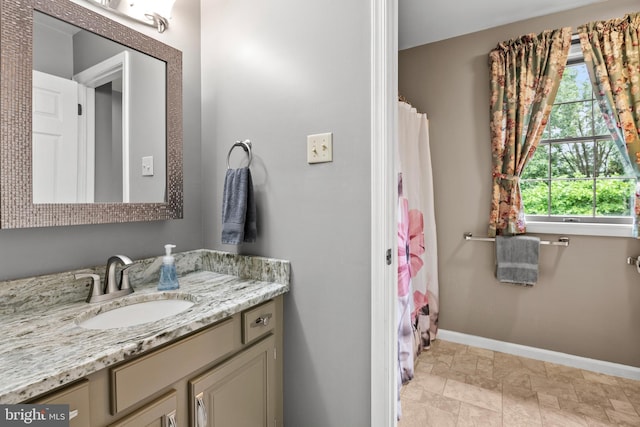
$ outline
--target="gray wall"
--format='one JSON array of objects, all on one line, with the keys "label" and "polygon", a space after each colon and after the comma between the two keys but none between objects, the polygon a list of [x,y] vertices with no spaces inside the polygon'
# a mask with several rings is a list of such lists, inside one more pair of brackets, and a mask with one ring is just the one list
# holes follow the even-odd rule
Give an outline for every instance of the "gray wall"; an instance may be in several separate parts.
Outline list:
[{"label": "gray wall", "polygon": [[[541,251],[539,282],[532,289],[497,283],[494,277],[493,244],[478,242],[463,242],[463,232],[487,235],[491,177],[491,159],[488,118],[489,83],[488,54],[499,42],[531,32],[538,33],[545,29],[579,25],[593,20],[620,17],[639,8],[637,0],[618,0],[595,5],[401,51],[399,55],[399,92],[410,100],[414,106],[428,114],[434,178],[440,281],[440,327],[449,330],[597,359],[640,367],[640,342],[637,338],[640,319],[640,275],[625,263],[626,257],[640,255],[640,243],[630,238],[572,236],[569,248],[543,247]],[[540,235],[546,239],[556,239],[556,235]]]},{"label": "gray wall", "polygon": [[203,247],[202,233],[201,184],[201,166],[200,155],[201,141],[200,28],[200,2],[196,0],[180,0],[174,7],[170,30],[162,34],[149,27],[135,24],[122,18],[121,22],[176,48],[183,52],[184,176],[184,219],[180,220],[138,223],[9,230],[0,230],[0,280],[64,271],[79,267],[105,264],[109,256],[118,253],[123,253],[134,259],[164,254],[164,243],[176,243],[178,252]]},{"label": "gray wall", "polygon": [[61,77],[71,79],[73,75],[73,42],[70,34],[55,29],[40,22],[49,22],[49,20],[37,19],[44,15],[35,11],[34,29],[33,60],[33,66],[34,70],[43,72]]},{"label": "gray wall", "polygon": [[[204,241],[207,248],[236,251],[236,247],[220,244],[222,187],[228,150],[235,140],[249,138],[253,143],[254,158],[251,166],[258,208],[258,241],[240,246],[238,252],[290,259],[292,267],[292,291],[285,296],[284,393],[285,425],[312,427],[344,426],[363,427],[370,425],[370,130],[370,17],[369,0],[323,0],[312,2],[285,0],[259,2],[248,0],[208,0],[202,2],[203,193]],[[334,163],[310,165],[306,163],[306,135],[333,131]]]}]

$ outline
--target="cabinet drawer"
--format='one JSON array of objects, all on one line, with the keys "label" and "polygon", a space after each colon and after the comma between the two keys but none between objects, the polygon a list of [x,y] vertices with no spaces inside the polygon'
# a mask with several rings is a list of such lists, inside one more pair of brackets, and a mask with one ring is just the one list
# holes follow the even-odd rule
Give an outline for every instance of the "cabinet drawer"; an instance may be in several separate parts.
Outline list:
[{"label": "cabinet drawer", "polygon": [[259,306],[246,311],[243,314],[243,330],[242,339],[243,344],[250,342],[274,330],[278,320],[275,305],[275,301],[269,301]]},{"label": "cabinet drawer", "polygon": [[206,330],[193,335],[178,342],[110,370],[111,394],[111,411],[113,415],[133,405],[143,399],[174,383],[194,371],[230,353],[239,346],[238,340],[239,318],[235,316]]},{"label": "cabinet drawer", "polygon": [[32,403],[41,404],[65,404],[69,405],[69,427],[85,427],[90,425],[90,412],[89,389],[89,384],[88,380],[84,380],[77,384],[69,386],[60,391],[51,394],[38,399]]},{"label": "cabinet drawer", "polygon": [[177,402],[177,396],[175,390],[172,391],[151,403],[136,411],[122,420],[112,424],[108,427],[129,427],[152,426],[159,426],[166,427],[177,426],[176,422]]}]

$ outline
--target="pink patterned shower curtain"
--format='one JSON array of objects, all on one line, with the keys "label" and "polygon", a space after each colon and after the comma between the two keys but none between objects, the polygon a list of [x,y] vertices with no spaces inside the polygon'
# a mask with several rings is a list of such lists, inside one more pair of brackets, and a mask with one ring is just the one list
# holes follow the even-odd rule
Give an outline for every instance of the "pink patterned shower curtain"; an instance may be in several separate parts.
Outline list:
[{"label": "pink patterned shower curtain", "polygon": [[414,359],[424,349],[429,348],[430,342],[436,338],[438,327],[438,281],[436,236],[432,174],[427,115],[420,113],[408,103],[400,101],[398,105],[398,124],[397,165],[399,173],[398,181],[398,355],[400,380],[405,383],[413,378]]}]

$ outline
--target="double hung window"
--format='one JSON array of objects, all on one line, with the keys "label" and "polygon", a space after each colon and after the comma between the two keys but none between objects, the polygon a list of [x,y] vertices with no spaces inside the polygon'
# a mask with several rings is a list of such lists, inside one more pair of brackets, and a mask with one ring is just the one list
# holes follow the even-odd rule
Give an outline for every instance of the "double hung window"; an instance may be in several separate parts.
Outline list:
[{"label": "double hung window", "polygon": [[521,191],[527,222],[625,224],[632,224],[633,194],[636,180],[629,166],[612,139],[593,93],[592,85],[578,45],[571,46],[574,54],[570,55],[545,131],[533,157],[523,171],[520,183]]}]

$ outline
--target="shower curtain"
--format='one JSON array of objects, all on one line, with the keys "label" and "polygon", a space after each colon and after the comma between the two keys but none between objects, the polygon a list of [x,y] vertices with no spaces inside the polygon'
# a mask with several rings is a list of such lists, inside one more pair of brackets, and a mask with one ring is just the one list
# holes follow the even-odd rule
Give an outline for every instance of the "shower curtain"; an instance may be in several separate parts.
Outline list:
[{"label": "shower curtain", "polygon": [[398,101],[398,140],[396,153],[398,176],[398,340],[399,386],[413,378],[414,360],[423,349],[429,348],[430,342],[436,338],[438,327],[438,285],[437,254],[432,172],[428,130],[428,122],[426,114],[419,113],[409,103]]}]

